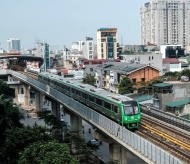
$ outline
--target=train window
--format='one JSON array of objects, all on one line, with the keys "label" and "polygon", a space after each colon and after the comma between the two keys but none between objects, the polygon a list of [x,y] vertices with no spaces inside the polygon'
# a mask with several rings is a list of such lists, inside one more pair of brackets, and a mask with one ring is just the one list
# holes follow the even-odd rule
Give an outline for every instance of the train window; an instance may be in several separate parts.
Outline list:
[{"label": "train window", "polygon": [[67,85],[67,90],[70,91],[70,87],[68,86]]},{"label": "train window", "polygon": [[87,94],[86,93],[82,93],[82,97],[86,99],[87,98]]},{"label": "train window", "polygon": [[73,88],[71,89],[72,93],[75,93],[75,89]]},{"label": "train window", "polygon": [[62,84],[61,88],[62,87],[64,89],[65,89],[65,85]]},{"label": "train window", "polygon": [[92,102],[94,102],[94,97],[93,97],[89,95],[89,100]]},{"label": "train window", "polygon": [[118,107],[113,105],[113,111],[116,113],[120,113],[118,111]]},{"label": "train window", "polygon": [[96,103],[101,106],[102,106],[102,100],[98,98],[96,98]]},{"label": "train window", "polygon": [[76,89],[76,94],[80,96],[80,94],[81,92],[77,90]]},{"label": "train window", "polygon": [[111,110],[111,104],[110,104],[106,102],[104,102],[104,107],[110,110]]}]

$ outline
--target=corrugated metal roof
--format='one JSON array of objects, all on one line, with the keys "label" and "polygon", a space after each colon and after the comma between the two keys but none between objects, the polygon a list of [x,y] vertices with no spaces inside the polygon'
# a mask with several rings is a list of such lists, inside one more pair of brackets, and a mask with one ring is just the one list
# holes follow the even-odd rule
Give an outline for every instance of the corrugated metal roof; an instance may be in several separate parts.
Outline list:
[{"label": "corrugated metal roof", "polygon": [[164,87],[173,86],[173,84],[165,83],[156,83],[158,84],[153,84],[153,87],[162,87],[160,88]]},{"label": "corrugated metal roof", "polygon": [[136,101],[140,102],[148,100],[150,100],[154,97],[151,95],[145,95],[147,96],[143,96],[134,98]]},{"label": "corrugated metal roof", "polygon": [[183,106],[189,103],[189,99],[182,99],[184,100],[180,100],[171,102],[168,102],[164,105],[171,107],[176,107]]}]

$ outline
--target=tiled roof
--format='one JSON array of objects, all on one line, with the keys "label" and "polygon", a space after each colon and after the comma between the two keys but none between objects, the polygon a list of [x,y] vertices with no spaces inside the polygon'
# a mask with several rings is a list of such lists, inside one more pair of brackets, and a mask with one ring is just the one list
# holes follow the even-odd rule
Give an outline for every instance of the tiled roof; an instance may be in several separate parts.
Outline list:
[{"label": "tiled roof", "polygon": [[180,63],[180,61],[178,59],[174,58],[165,58],[164,60],[163,58],[163,63]]}]

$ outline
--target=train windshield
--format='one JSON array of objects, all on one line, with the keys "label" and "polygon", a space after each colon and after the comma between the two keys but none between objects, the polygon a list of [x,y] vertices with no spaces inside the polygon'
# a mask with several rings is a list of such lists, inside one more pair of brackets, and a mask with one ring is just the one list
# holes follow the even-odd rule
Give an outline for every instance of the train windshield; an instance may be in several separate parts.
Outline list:
[{"label": "train windshield", "polygon": [[133,106],[129,104],[123,106],[125,116],[126,115],[133,115],[138,114],[138,106]]}]

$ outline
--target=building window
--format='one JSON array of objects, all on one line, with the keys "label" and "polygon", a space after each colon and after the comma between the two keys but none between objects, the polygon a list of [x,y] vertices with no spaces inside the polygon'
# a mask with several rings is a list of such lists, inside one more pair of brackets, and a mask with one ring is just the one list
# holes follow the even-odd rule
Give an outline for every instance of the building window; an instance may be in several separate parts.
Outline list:
[{"label": "building window", "polygon": [[133,84],[136,84],[136,78],[133,78],[132,81]]},{"label": "building window", "polygon": [[93,68],[90,68],[90,71],[93,72]]},{"label": "building window", "polygon": [[151,58],[149,55],[149,60],[150,62]]},{"label": "building window", "polygon": [[145,78],[141,78],[141,82],[145,82]]}]

